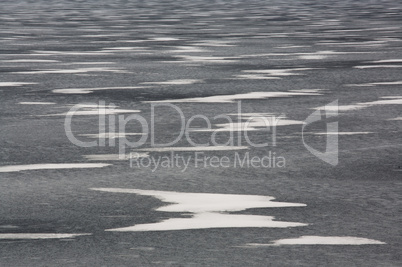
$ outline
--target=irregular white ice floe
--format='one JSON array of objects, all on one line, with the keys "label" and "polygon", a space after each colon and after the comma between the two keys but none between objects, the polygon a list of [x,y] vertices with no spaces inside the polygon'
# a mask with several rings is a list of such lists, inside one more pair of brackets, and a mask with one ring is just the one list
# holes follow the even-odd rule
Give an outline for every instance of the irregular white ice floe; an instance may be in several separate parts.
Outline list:
[{"label": "irregular white ice floe", "polygon": [[80,110],[73,113],[67,113],[69,112],[53,114],[41,115],[44,116],[64,116],[68,115],[75,116],[89,116],[108,115],[112,115],[124,113],[137,113],[141,111],[139,110],[135,110],[115,109],[105,109],[104,113],[99,110],[101,109],[93,109],[89,110]]},{"label": "irregular white ice floe", "polygon": [[136,157],[134,158],[140,158],[149,157],[149,154],[147,153],[134,153],[136,154],[131,155],[132,154],[102,154],[86,155],[82,156],[88,160],[93,161],[114,161],[127,160],[131,158],[132,158],[133,155]]},{"label": "irregular white ice floe", "polygon": [[176,56],[180,58],[183,60],[175,61],[169,61],[169,63],[232,63],[237,62],[237,57],[228,57],[208,56],[197,56],[181,55]]},{"label": "irregular white ice floe", "polygon": [[121,34],[88,34],[86,35],[80,35],[80,37],[91,37],[89,38],[96,37],[113,37],[123,35]]},{"label": "irregular white ice floe", "polygon": [[153,247],[133,247],[129,249],[133,250],[137,250],[148,251],[152,251],[156,249]]},{"label": "irregular white ice floe", "polygon": [[48,63],[61,62],[57,60],[53,60],[37,59],[13,59],[9,60],[1,60],[1,62],[12,63]]},{"label": "irregular white ice floe", "polygon": [[128,133],[120,132],[122,133],[110,132],[104,132],[106,133],[90,134],[79,134],[79,136],[82,136],[90,138],[98,139],[102,138],[109,139],[123,138],[128,136],[132,136],[145,135],[145,133]]},{"label": "irregular white ice floe", "polygon": [[383,105],[389,105],[402,104],[402,96],[396,96],[394,97],[382,97],[382,100],[373,101],[371,102],[366,102],[360,103],[358,104],[368,106]]},{"label": "irregular white ice floe", "polygon": [[186,193],[166,191],[144,190],[116,188],[90,188],[93,190],[116,193],[129,193],[155,197],[163,201],[171,204],[157,208],[156,211],[174,212],[193,213],[194,215],[189,218],[170,218],[157,223],[141,224],[128,227],[109,229],[105,231],[116,231],[120,232],[133,231],[161,231],[180,230],[195,229],[218,228],[257,227],[267,227],[282,228],[302,226],[306,226],[308,224],[293,222],[288,222],[274,221],[274,217],[270,216],[249,215],[237,214],[226,214],[223,212],[229,212],[240,211],[252,208],[293,207],[303,207],[307,205],[299,203],[276,202],[272,200],[276,199],[268,196],[248,195],[222,194],[198,193]]},{"label": "irregular white ice floe", "polygon": [[231,47],[236,45],[232,44],[234,41],[216,40],[207,40],[205,41],[198,41],[194,43],[193,44],[197,46],[201,46],[218,47]]},{"label": "irregular white ice floe", "polygon": [[248,243],[245,247],[264,247],[271,246],[292,245],[373,245],[386,244],[386,243],[379,241],[371,239],[355,237],[343,236],[302,236],[297,238],[281,239],[273,241],[271,244],[252,243]]},{"label": "irregular white ice floe", "polygon": [[253,73],[266,74],[274,76],[283,76],[300,75],[299,73],[295,73],[295,71],[299,71],[314,70],[318,68],[292,68],[290,69],[274,69],[256,70],[244,70],[241,72]]},{"label": "irregular white ice floe", "polygon": [[[318,133],[313,133],[311,134],[318,135],[360,135],[367,134],[371,134],[374,132],[316,132]],[[303,134],[307,134],[309,133],[305,133]]]},{"label": "irregular white ice floe", "polygon": [[242,70],[242,72],[250,73],[252,74],[246,74],[236,75],[234,76],[238,78],[257,79],[280,79],[282,78],[276,76],[285,76],[304,75],[296,72],[297,71],[313,70],[318,68],[293,68],[291,69],[276,69],[256,70]]},{"label": "irregular white ice floe", "polygon": [[[383,99],[379,100],[370,102],[365,102],[348,105],[330,106],[326,106],[325,109],[328,110],[333,110],[344,111],[357,110],[367,108],[372,106],[381,105],[398,105],[402,104],[402,96],[387,96],[383,97],[380,97]],[[323,109],[324,109],[324,106],[320,106],[322,107],[312,108],[316,110]]]},{"label": "irregular white ice floe", "polygon": [[93,61],[95,62],[75,62],[61,63],[56,65],[99,65],[112,64],[116,64],[116,62],[97,61]]},{"label": "irregular white ice floe", "polygon": [[268,80],[281,79],[283,78],[277,77],[267,76],[263,74],[239,74],[241,75],[236,75],[234,76],[238,79],[245,79],[262,80]]},{"label": "irregular white ice floe", "polygon": [[108,51],[110,50],[114,52],[121,51],[148,51],[148,48],[146,47],[112,47],[108,48],[103,48],[103,50]]},{"label": "irregular white ice floe", "polygon": [[376,41],[372,41],[354,42],[329,42],[331,41],[318,42],[317,45],[328,45],[335,46],[333,45],[342,46],[364,47],[367,46],[381,46],[388,42],[385,40],[378,40]]},{"label": "irregular white ice floe", "polygon": [[210,51],[203,48],[201,48],[194,46],[177,46],[175,50],[169,50],[169,52],[174,53],[197,53],[210,52]]},{"label": "irregular white ice floe", "polygon": [[18,86],[16,87],[26,85],[36,84],[38,83],[24,82],[0,82],[0,87],[7,87]]},{"label": "irregular white ice floe", "polygon": [[297,57],[300,59],[315,60],[324,59],[328,57],[327,55],[301,55]]},{"label": "irregular white ice floe", "polygon": [[369,83],[353,84],[347,84],[344,86],[352,86],[350,87],[354,86],[359,87],[368,86],[385,85],[401,85],[402,83],[402,81],[395,81],[393,82],[377,82]]},{"label": "irregular white ice floe", "polygon": [[87,236],[92,234],[87,233],[75,234],[71,234],[51,233],[0,233],[0,239],[6,239],[10,240],[21,239],[59,239],[72,238],[80,236]]},{"label": "irregular white ice floe", "polygon": [[169,37],[154,37],[149,39],[151,40],[149,41],[177,41],[181,40],[179,38]]},{"label": "irregular white ice floe", "polygon": [[57,103],[51,102],[19,102],[19,104],[26,105],[52,105]]},{"label": "irregular white ice floe", "polygon": [[[147,42],[150,40],[118,40],[115,42],[130,43],[140,43]],[[107,43],[108,43],[109,45],[110,41],[96,41],[98,42]]]},{"label": "irregular white ice floe", "polygon": [[95,104],[78,104],[76,105],[75,106],[76,110],[72,111],[54,114],[40,115],[45,117],[48,116],[64,116],[68,115],[75,116],[92,116],[109,115],[113,115],[125,113],[137,113],[141,112],[140,110],[122,109],[117,108],[117,105],[112,108],[108,106],[103,106]]},{"label": "irregular white ice floe", "polygon": [[253,118],[268,117],[272,117],[276,115],[273,113],[231,113],[226,115],[231,116],[239,116],[239,114],[241,118]]},{"label": "irregular white ice floe", "polygon": [[383,28],[378,27],[376,28],[352,29],[348,29],[330,30],[326,30],[326,32],[346,32],[363,31],[382,31],[389,30],[400,29],[397,27],[381,27]]},{"label": "irregular white ice floe", "polygon": [[402,99],[402,96],[382,96],[384,97],[380,97],[383,99]]},{"label": "irregular white ice floe", "polygon": [[164,102],[175,103],[173,102],[180,103],[192,102],[205,103],[233,103],[238,100],[256,99],[275,98],[281,97],[302,96],[321,95],[321,89],[303,89],[299,90],[292,90],[285,92],[253,92],[241,94],[227,95],[222,95],[203,97],[192,98],[176,99],[169,100],[151,101],[146,102]]},{"label": "irregular white ice floe", "polygon": [[303,121],[292,120],[286,119],[260,119],[256,118],[246,122],[227,123],[223,124],[216,124],[217,127],[222,127],[217,129],[213,129],[211,130],[220,131],[256,131],[264,129],[270,129],[269,127],[281,126],[294,125],[299,125],[303,124]]},{"label": "irregular white ice floe", "polygon": [[395,117],[397,118],[387,119],[390,120],[402,120],[402,117]]},{"label": "irregular white ice floe", "polygon": [[194,79],[178,79],[174,80],[170,80],[161,82],[144,82],[140,84],[149,84],[166,85],[187,85],[201,82],[204,80]]},{"label": "irregular white ice floe", "polygon": [[147,148],[137,149],[134,151],[151,152],[164,152],[177,151],[181,151],[185,152],[186,151],[225,151],[238,150],[242,150],[249,149],[249,147],[245,146],[195,146],[193,147],[161,147]]},{"label": "irregular white ice floe", "polygon": [[232,122],[216,124],[214,126],[219,128],[209,128],[191,129],[190,132],[224,132],[247,131],[252,131],[271,130],[271,127],[291,125],[300,125],[304,123],[303,121],[291,120],[282,115],[280,116],[276,116],[272,114],[256,113],[242,113],[238,114],[226,114],[228,115],[239,116],[240,114],[240,119],[245,121],[236,122]]},{"label": "irregular white ice floe", "polygon": [[[262,57],[281,56],[279,57],[288,56],[290,57],[295,56],[299,57],[302,56],[309,56],[313,57],[318,56],[340,55],[354,54],[358,54],[375,53],[371,51],[363,52],[344,52],[334,51],[328,50],[330,51],[325,51],[307,52],[287,53],[271,53],[255,54],[241,55],[241,57]],[[321,42],[316,44],[321,45]]]},{"label": "irregular white ice floe", "polygon": [[198,213],[190,218],[173,218],[157,223],[143,224],[120,228],[110,229],[105,231],[109,231],[125,232],[130,231],[163,231],[182,230],[197,229],[220,228],[247,228],[256,227],[260,228],[264,227],[271,228],[284,228],[302,226],[306,226],[307,224],[292,222],[273,221],[274,217],[270,216],[246,215],[237,215],[214,213],[206,213]]},{"label": "irregular white ice floe", "polygon": [[104,52],[100,51],[87,51],[83,52],[75,51],[42,51],[38,50],[28,55],[39,56],[55,56],[59,55],[63,56],[72,55],[107,55],[111,53],[109,53],[105,51]]},{"label": "irregular white ice floe", "polygon": [[111,164],[97,163],[49,163],[47,164],[38,164],[20,165],[16,165],[0,166],[0,172],[16,172],[30,170],[39,170],[60,169],[72,169],[93,168],[100,168],[112,165]]},{"label": "irregular white ice floe", "polygon": [[53,93],[70,94],[87,94],[91,93],[95,91],[106,90],[123,90],[138,89],[149,88],[145,86],[126,86],[124,87],[107,87],[87,88],[77,88],[57,89],[53,89],[52,91]]},{"label": "irregular white ice floe", "polygon": [[368,63],[402,63],[402,59],[386,59],[384,60],[371,61]]},{"label": "irregular white ice floe", "polygon": [[339,112],[344,111],[356,110],[361,109],[367,107],[359,104],[355,104],[353,105],[348,105],[330,106],[323,106],[315,108],[312,109],[318,110],[322,110],[324,109],[329,111],[338,110]]},{"label": "irregular white ice floe", "polygon": [[304,48],[309,47],[311,46],[301,45],[282,45],[284,46],[279,46],[275,48],[285,49],[300,48]]},{"label": "irregular white ice floe", "polygon": [[402,65],[363,65],[361,66],[355,66],[352,68],[362,69],[379,68],[402,68]]},{"label": "irregular white ice floe", "polygon": [[89,68],[85,68],[65,69],[51,69],[45,70],[25,71],[14,72],[12,73],[19,74],[75,74],[79,73],[98,72],[104,72],[121,73],[125,73],[127,72],[119,69],[115,69],[107,67],[87,67]]}]

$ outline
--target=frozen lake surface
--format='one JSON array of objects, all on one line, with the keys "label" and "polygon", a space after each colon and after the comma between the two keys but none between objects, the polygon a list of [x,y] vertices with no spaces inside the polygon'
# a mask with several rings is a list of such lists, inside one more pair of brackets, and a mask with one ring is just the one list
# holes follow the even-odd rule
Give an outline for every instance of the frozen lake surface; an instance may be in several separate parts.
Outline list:
[{"label": "frozen lake surface", "polygon": [[[4,0],[0,8],[0,266],[376,266],[401,266],[402,116],[402,80],[402,4],[397,1],[328,1],[262,1],[191,1],[130,1]],[[337,161],[322,160],[325,155]]]}]

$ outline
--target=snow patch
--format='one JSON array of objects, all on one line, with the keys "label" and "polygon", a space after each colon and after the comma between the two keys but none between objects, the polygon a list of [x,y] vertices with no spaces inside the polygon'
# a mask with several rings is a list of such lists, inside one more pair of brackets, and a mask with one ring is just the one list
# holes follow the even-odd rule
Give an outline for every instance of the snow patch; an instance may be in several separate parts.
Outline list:
[{"label": "snow patch", "polygon": [[194,213],[190,218],[170,218],[157,223],[141,224],[128,227],[109,229],[105,231],[127,232],[128,231],[161,231],[180,230],[195,229],[218,228],[257,227],[267,227],[282,228],[302,226],[306,226],[307,224],[295,222],[288,222],[274,221],[274,217],[270,216],[245,215],[235,214],[225,214],[224,212],[240,211],[252,208],[293,207],[303,207],[307,205],[299,203],[274,202],[275,197],[252,195],[220,194],[200,193],[187,193],[167,191],[143,190],[135,189],[113,188],[92,188],[92,190],[115,193],[129,193],[155,197],[163,201],[171,204],[157,208],[156,211]]},{"label": "snow patch", "polygon": [[49,163],[47,164],[36,164],[22,165],[18,165],[0,166],[0,172],[15,172],[31,170],[39,170],[60,169],[72,169],[93,168],[100,168],[112,165],[111,164],[97,163]]},{"label": "snow patch", "polygon": [[379,241],[371,239],[355,237],[343,236],[302,236],[297,238],[281,239],[274,241],[270,244],[250,243],[246,244],[246,247],[261,247],[272,246],[293,245],[373,245],[386,244],[386,243]]}]

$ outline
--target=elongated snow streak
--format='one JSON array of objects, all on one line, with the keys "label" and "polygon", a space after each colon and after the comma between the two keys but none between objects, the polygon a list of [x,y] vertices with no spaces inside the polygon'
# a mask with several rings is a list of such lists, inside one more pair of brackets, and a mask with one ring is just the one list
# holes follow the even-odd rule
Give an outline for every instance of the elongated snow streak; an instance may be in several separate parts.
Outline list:
[{"label": "elongated snow streak", "polygon": [[[402,103],[402,96],[383,96],[385,97],[381,97],[381,99],[375,101],[367,102],[363,102],[354,104],[346,105],[333,106],[325,107],[327,110],[335,109],[339,111],[345,111],[358,110],[374,106],[383,105],[401,105]],[[321,107],[314,108],[312,108],[317,110],[325,108],[322,105]]]},{"label": "elongated snow streak", "polygon": [[221,151],[238,150],[242,150],[249,149],[249,147],[245,146],[203,146],[205,147],[200,146],[197,146],[193,147],[162,147],[148,148],[138,149],[134,151],[153,152],[161,152],[180,151]]},{"label": "elongated snow streak", "polygon": [[15,87],[26,85],[36,84],[38,83],[22,82],[0,82],[0,87],[8,87],[17,86]]},{"label": "elongated snow streak", "polygon": [[91,93],[95,91],[106,90],[124,90],[139,89],[148,88],[144,86],[126,86],[124,87],[107,87],[87,88],[77,88],[57,89],[53,89],[52,91],[53,93],[68,94],[87,94]]},{"label": "elongated snow streak", "polygon": [[[91,161],[114,161],[127,160],[133,157],[129,154],[121,154],[123,155],[117,154],[95,154],[93,155],[84,155],[83,157]],[[138,158],[149,157],[148,153],[136,153],[134,158]]]},{"label": "elongated snow streak", "polygon": [[57,103],[51,102],[19,102],[19,104],[24,105],[52,105]]},{"label": "elongated snow streak", "polygon": [[253,243],[249,243],[244,247],[263,247],[271,246],[294,245],[373,245],[386,244],[386,243],[379,241],[371,239],[355,237],[345,236],[303,236],[296,238],[282,239],[276,240],[269,244]]},{"label": "elongated snow streak", "polygon": [[321,95],[320,89],[304,89],[300,90],[292,90],[285,92],[253,92],[241,94],[227,95],[222,95],[203,97],[192,98],[176,99],[169,100],[151,101],[146,102],[166,102],[173,103],[178,102],[178,103],[182,102],[186,103],[187,102],[210,103],[233,103],[238,100],[244,100],[259,99],[272,98],[287,97],[298,96],[302,96]]},{"label": "elongated snow streak", "polygon": [[0,235],[0,240],[3,239],[14,239],[12,240],[19,239],[57,239],[74,238],[79,236],[83,236],[92,235],[88,233],[76,234],[69,234],[49,233],[3,233],[1,234]]},{"label": "elongated snow streak", "polygon": [[55,163],[53,163],[48,164],[38,164],[22,165],[18,165],[0,166],[0,172],[15,172],[33,170],[39,170],[60,169],[72,169],[93,168],[100,168],[112,165],[111,164],[97,163],[58,163],[60,164]]}]

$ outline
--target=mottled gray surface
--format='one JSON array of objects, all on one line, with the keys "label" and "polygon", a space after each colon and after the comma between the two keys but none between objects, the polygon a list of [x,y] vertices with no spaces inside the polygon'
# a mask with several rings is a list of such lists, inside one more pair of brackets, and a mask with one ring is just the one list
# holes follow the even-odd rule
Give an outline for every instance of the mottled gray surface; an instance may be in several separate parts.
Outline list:
[{"label": "mottled gray surface", "polygon": [[[346,86],[352,84],[402,81],[401,62],[372,63],[377,60],[402,59],[401,4],[395,1],[181,1],[1,1],[0,9],[0,82],[24,82],[33,84],[0,87],[0,166],[42,163],[86,163],[83,155],[118,153],[117,147],[80,148],[72,144],[64,133],[64,116],[42,116],[67,112],[71,105],[85,102],[115,104],[124,109],[138,109],[150,121],[150,105],[147,101],[246,93],[311,89],[326,89],[322,95],[250,100],[242,101],[243,112],[283,113],[290,119],[303,121],[316,108],[338,99],[341,106],[376,101],[385,96],[401,96],[402,85],[373,84],[364,86]],[[127,161],[114,161],[112,166],[98,169],[44,170],[0,173],[0,233],[90,233],[94,234],[69,240],[0,240],[0,266],[401,266],[401,120],[388,120],[401,116],[401,105],[376,105],[361,109],[341,112],[337,119],[340,132],[373,132],[369,134],[339,136],[339,163],[335,168],[316,158],[302,145],[301,124],[277,128],[277,147],[250,148],[250,155],[265,155],[270,151],[286,157],[286,168],[189,168],[185,173],[177,168],[152,172],[148,169],[131,169]],[[308,207],[251,209],[240,213],[273,216],[276,220],[309,223],[306,227],[276,229],[272,228],[214,229],[156,232],[107,232],[103,230],[183,216],[179,213],[158,212],[153,209],[165,204],[155,198],[130,194],[116,194],[89,190],[95,187],[110,187],[173,191],[242,194],[273,196],[279,201],[305,203]],[[341,246],[289,246],[254,248],[239,248],[247,243],[269,243],[274,240],[304,235],[361,237],[382,241],[385,245]],[[104,90],[86,94],[56,94],[53,89],[140,86],[145,82],[159,82],[177,79],[199,79],[204,82],[187,85],[152,85],[148,88],[128,90]],[[202,114],[210,118],[218,114],[237,113],[237,104],[203,103],[175,103],[183,109],[187,119],[196,114]],[[157,140],[167,142],[176,137],[181,126],[176,112],[161,108],[156,116]],[[316,68],[297,72],[303,75],[275,76],[282,79],[246,79],[244,70],[281,69],[286,68]],[[98,131],[97,117],[81,116],[73,121],[73,131],[77,134],[92,134]],[[309,144],[322,150],[325,144],[325,136],[307,135]],[[72,68],[101,68],[84,73],[48,73]],[[225,57],[222,61],[190,61],[188,56]],[[266,141],[267,132],[250,132],[251,139],[257,143]],[[201,143],[209,139],[210,133],[191,135]],[[22,105],[18,102],[55,102],[56,105]],[[234,157],[233,150],[205,154]],[[310,131],[326,131],[323,123],[314,126]],[[373,65],[400,65],[396,67],[356,68]],[[190,146],[184,139],[176,146]],[[131,131],[139,131],[138,125],[130,125]],[[134,47],[130,50],[116,50],[117,47]],[[21,58],[43,62],[20,62]],[[222,133],[222,142],[228,137]]]}]

